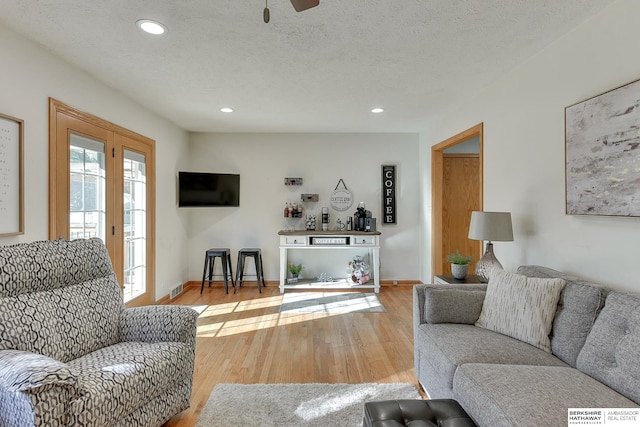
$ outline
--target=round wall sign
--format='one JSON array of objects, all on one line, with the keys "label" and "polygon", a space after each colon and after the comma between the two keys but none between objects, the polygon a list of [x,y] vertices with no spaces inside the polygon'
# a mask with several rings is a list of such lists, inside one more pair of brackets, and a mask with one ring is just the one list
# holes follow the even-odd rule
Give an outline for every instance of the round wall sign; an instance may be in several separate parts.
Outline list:
[{"label": "round wall sign", "polygon": [[[353,197],[350,191],[346,187],[341,178],[331,197],[330,202],[332,208],[337,211],[346,211],[352,206],[353,202]],[[342,189],[337,189],[341,182],[345,188]]]}]

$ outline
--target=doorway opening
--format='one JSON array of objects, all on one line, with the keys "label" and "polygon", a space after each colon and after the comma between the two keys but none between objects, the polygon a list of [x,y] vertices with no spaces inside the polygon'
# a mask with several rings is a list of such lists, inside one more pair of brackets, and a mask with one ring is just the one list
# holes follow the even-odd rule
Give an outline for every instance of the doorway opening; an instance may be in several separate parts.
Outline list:
[{"label": "doorway opening", "polygon": [[[481,123],[432,146],[432,278],[436,275],[451,274],[450,266],[446,259],[447,255],[459,251],[463,254],[472,256],[477,261],[482,255],[482,242],[467,239],[471,211],[483,209],[483,124]],[[474,264],[470,265],[470,273],[472,273]]]}]

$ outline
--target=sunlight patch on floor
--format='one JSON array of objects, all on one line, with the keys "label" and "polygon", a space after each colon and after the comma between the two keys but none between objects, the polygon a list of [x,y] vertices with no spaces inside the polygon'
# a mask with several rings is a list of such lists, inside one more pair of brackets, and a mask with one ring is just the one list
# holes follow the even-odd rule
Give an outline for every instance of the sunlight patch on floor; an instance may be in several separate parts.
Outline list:
[{"label": "sunlight patch on floor", "polygon": [[302,293],[294,293],[286,294],[283,299],[280,311],[284,313],[327,313],[332,314],[339,313],[343,314],[361,312],[385,312],[386,310],[376,295],[372,293],[350,292],[306,292]]},{"label": "sunlight patch on floor", "polygon": [[196,311],[201,315],[202,315],[202,313],[206,311],[206,309],[210,306],[204,305],[191,305],[193,306],[188,306],[190,307]]},{"label": "sunlight patch on floor", "polygon": [[223,328],[225,322],[219,322],[203,325],[197,326],[197,337],[213,337],[217,336],[218,332]]},{"label": "sunlight patch on floor", "polygon": [[280,313],[278,324],[280,326],[290,325],[292,324],[304,322],[311,320],[326,318],[339,315],[341,314],[336,313],[334,314],[317,312],[318,313]]},{"label": "sunlight patch on floor", "polygon": [[[196,306],[201,313],[198,328],[198,337],[222,337],[256,331],[262,329],[277,327],[351,313],[374,311],[386,312],[376,295],[363,294],[358,292],[331,293],[293,293],[285,295],[279,295],[236,302],[228,302],[206,306]],[[290,311],[277,312],[245,317],[249,312],[258,310],[265,311],[288,308]],[[220,316],[224,316],[227,320],[220,322]]]},{"label": "sunlight patch on floor", "polygon": [[279,313],[272,313],[274,314],[269,314],[221,322],[199,325],[197,335],[199,337],[221,337],[250,332],[253,332],[261,329],[272,328],[278,326]]},{"label": "sunlight patch on floor", "polygon": [[[374,302],[364,298],[337,302],[329,301],[320,308],[306,312],[286,312],[282,313],[276,312],[247,317],[241,317],[246,313],[256,310],[267,310],[281,307],[283,300],[283,295],[275,296],[237,302],[232,302],[200,306],[196,309],[201,312],[197,333],[197,337],[222,337],[251,332],[263,329],[289,325],[349,313],[362,311],[378,304],[377,297]],[[331,297],[340,294],[332,293]],[[240,318],[232,319],[235,315]],[[229,320],[222,320],[221,316]],[[303,298],[302,293],[298,298]]]},{"label": "sunlight patch on floor", "polygon": [[261,309],[272,307],[279,307],[282,300],[282,296],[272,296],[274,297],[260,298],[252,300],[241,301],[238,305],[236,311],[243,311]]},{"label": "sunlight patch on floor", "polygon": [[237,334],[256,331],[256,330],[277,327],[278,313],[253,317],[246,319],[233,320],[225,322],[224,327],[219,331],[218,336],[221,337]]},{"label": "sunlight patch on floor", "polygon": [[200,318],[223,315],[233,313],[236,309],[238,305],[238,302],[233,302],[229,303],[225,303],[210,305],[201,313]]},{"label": "sunlight patch on floor", "polygon": [[297,416],[306,421],[320,418],[328,414],[340,411],[344,408],[366,401],[373,394],[375,394],[376,388],[374,384],[369,387],[363,387],[347,392],[336,393],[332,395],[326,394],[300,404],[295,412]]}]

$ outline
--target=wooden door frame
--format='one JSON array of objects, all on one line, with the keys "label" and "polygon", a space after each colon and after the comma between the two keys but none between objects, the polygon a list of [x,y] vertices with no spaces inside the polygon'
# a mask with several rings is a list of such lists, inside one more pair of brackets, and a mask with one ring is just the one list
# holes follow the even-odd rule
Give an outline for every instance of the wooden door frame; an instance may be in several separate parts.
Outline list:
[{"label": "wooden door frame", "polygon": [[[444,273],[440,270],[445,256],[442,252],[443,226],[443,220],[442,216],[443,208],[443,166],[444,150],[478,136],[479,142],[479,186],[478,191],[479,209],[483,210],[483,122],[472,127],[437,144],[432,146],[431,157],[432,185],[432,224],[431,228],[432,232],[431,241],[432,262],[431,269],[431,280],[433,283],[433,276]],[[482,241],[478,241],[478,252],[472,256],[477,260],[482,254]]]},{"label": "wooden door frame", "polygon": [[[126,139],[132,140],[146,147],[149,156],[146,164],[148,180],[147,185],[147,243],[146,247],[147,263],[147,292],[142,296],[135,298],[127,303],[127,307],[154,304],[156,300],[156,265],[155,242],[156,238],[155,185],[156,176],[155,161],[155,144],[154,140],[93,115],[77,109],[53,98],[49,98],[49,239],[70,238],[67,215],[63,214],[69,206],[69,190],[68,173],[63,182],[58,182],[57,164],[69,164],[68,148],[61,149],[57,139],[68,141],[67,128],[58,128],[58,120],[79,121],[93,127],[100,128],[106,133],[113,134],[108,137],[114,150],[114,155],[118,151],[119,158],[123,158],[122,141]],[[116,251],[117,240],[112,233],[107,232],[106,237],[110,256],[120,285],[123,286],[124,280],[122,273],[123,260],[116,255],[125,253],[121,247]],[[107,223],[107,231],[114,226],[118,233],[122,233],[123,228],[123,218],[118,219]],[[106,195],[113,198],[108,208],[122,211],[122,201],[115,201],[115,197]],[[111,170],[110,174],[115,175],[115,162],[110,162],[111,166],[106,165]],[[116,139],[121,142],[115,144]],[[121,187],[118,191],[123,191]]]}]

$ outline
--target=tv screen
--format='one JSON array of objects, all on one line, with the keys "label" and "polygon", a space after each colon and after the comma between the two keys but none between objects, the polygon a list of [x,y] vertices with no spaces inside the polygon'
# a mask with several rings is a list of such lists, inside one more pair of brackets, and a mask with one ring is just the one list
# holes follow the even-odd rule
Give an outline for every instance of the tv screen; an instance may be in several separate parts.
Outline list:
[{"label": "tv screen", "polygon": [[204,173],[196,172],[179,172],[178,181],[178,203],[179,207],[194,207],[239,206],[240,194],[240,175],[236,174]]}]

